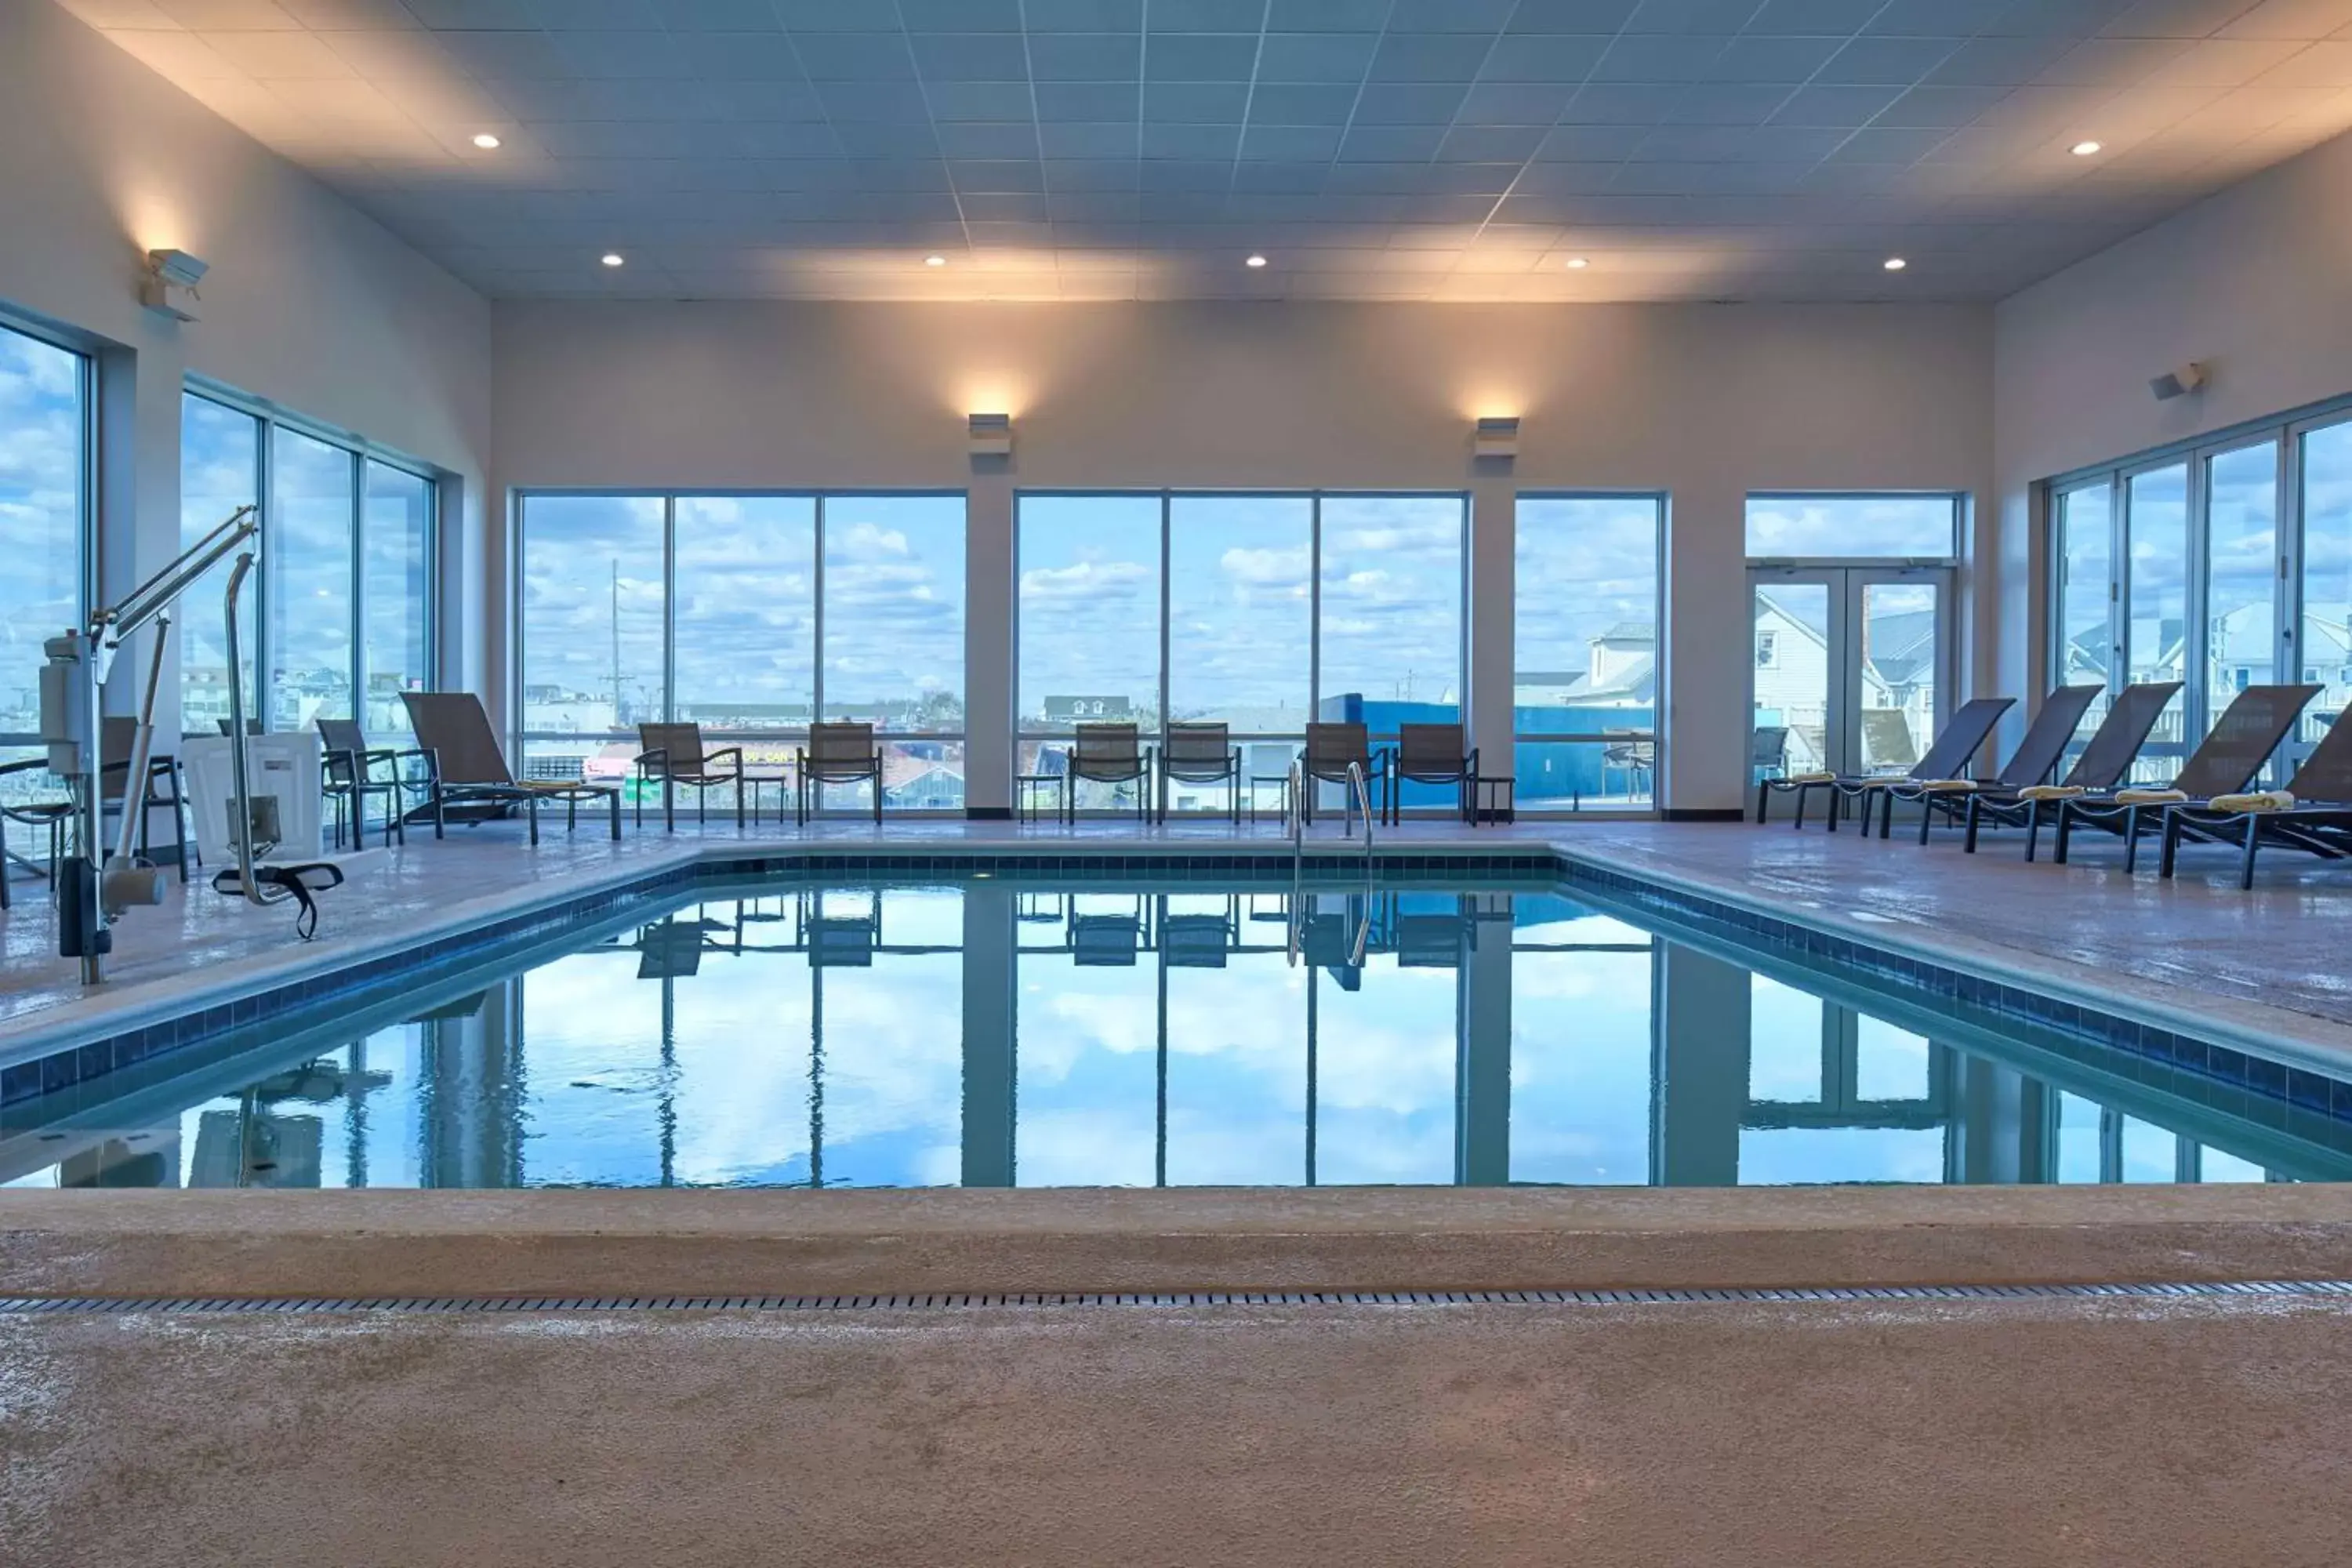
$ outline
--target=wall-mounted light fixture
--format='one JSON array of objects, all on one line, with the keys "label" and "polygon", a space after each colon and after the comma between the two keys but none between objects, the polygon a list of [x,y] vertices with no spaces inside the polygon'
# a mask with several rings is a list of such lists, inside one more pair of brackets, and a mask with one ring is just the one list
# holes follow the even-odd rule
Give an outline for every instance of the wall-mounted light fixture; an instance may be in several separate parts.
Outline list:
[{"label": "wall-mounted light fixture", "polygon": [[165,248],[147,251],[147,272],[140,286],[140,299],[142,306],[180,321],[195,321],[198,300],[196,286],[208,270],[207,263],[182,250]]},{"label": "wall-mounted light fixture", "polygon": [[2149,384],[2152,394],[2159,401],[2168,401],[2198,391],[2203,387],[2209,378],[2208,366],[2202,362],[2192,362],[2151,379]]},{"label": "wall-mounted light fixture", "polygon": [[1008,457],[1013,449],[1013,433],[1011,415],[975,413],[968,416],[968,438],[970,454],[974,457]]},{"label": "wall-mounted light fixture", "polygon": [[1473,456],[1481,459],[1515,459],[1518,452],[1519,419],[1516,416],[1491,416],[1476,418],[1473,435]]}]

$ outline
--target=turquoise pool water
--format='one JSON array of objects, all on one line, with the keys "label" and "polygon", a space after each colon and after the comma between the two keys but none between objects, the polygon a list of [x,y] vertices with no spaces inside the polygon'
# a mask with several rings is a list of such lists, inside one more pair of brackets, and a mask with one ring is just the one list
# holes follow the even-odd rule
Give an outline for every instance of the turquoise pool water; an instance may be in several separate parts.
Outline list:
[{"label": "turquoise pool water", "polygon": [[1290,888],[980,881],[927,886],[748,887],[600,930],[504,973],[317,1034],[235,1040],[139,1087],[12,1106],[0,1127],[0,1180],[13,1185],[370,1187],[1497,1184],[2259,1181],[2352,1177],[2352,1123],[2160,1069],[2110,1047],[1948,1005],[1930,1013],[1822,964],[1675,937],[1542,887],[1292,893]]}]

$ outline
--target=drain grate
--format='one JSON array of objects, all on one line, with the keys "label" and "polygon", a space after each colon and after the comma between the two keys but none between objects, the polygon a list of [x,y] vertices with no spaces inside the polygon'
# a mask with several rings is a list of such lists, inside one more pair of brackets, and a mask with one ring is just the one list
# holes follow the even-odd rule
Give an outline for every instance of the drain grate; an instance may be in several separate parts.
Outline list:
[{"label": "drain grate", "polygon": [[1113,1307],[1540,1305],[1581,1306],[1784,1302],[1966,1301],[2103,1298],[2230,1299],[2305,1296],[2352,1297],[2352,1279],[2082,1284],[1537,1290],[1265,1292],[1210,1290],[1139,1293],[934,1293],[884,1295],[821,1295],[274,1298],[199,1297],[0,1298],[0,1316],[169,1313],[216,1315],[396,1313],[465,1314],[599,1312],[751,1311],[773,1312],[904,1311]]}]

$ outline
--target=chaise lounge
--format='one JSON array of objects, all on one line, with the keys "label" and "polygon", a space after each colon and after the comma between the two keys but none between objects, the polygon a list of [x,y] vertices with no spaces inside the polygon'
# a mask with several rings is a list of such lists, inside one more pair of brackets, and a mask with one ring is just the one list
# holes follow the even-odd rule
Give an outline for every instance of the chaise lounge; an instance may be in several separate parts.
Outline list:
[{"label": "chaise lounge", "polygon": [[2239,693],[2168,787],[2122,789],[2110,795],[2072,796],[2059,801],[2053,858],[2062,865],[2068,861],[2071,836],[2076,827],[2088,826],[2121,836],[2126,841],[2125,870],[2136,871],[2138,839],[2149,833],[2162,833],[2165,809],[2175,805],[2205,804],[2245,791],[2285,736],[2305,706],[2323,689],[2315,684],[2251,686]]},{"label": "chaise lounge", "polygon": [[2160,876],[2173,877],[2179,850],[2182,842],[2234,843],[2241,848],[2240,888],[2251,889],[2258,848],[2264,844],[2300,850],[2330,859],[2352,858],[2352,709],[2333,721],[2328,731],[2282,791],[2221,796],[2200,803],[2176,804],[2164,810]]},{"label": "chaise lounge", "polygon": [[2006,765],[1988,783],[1962,778],[1901,781],[1877,791],[1881,809],[1880,837],[1889,837],[1895,804],[1899,802],[1922,805],[1918,841],[1925,846],[1938,813],[1954,823],[1961,819],[1961,799],[1988,788],[2004,795],[2042,784],[2054,771],[2090,703],[2105,689],[2102,686],[2085,685],[2058,688],[2045,700]]},{"label": "chaise lounge", "polygon": [[2126,775],[2159,717],[2182,683],[2174,680],[2129,686],[2115,701],[2072,768],[2058,784],[2033,784],[2005,791],[1979,791],[1966,795],[1964,851],[1975,854],[1981,827],[1988,825],[2026,827],[2025,858],[2030,862],[2036,858],[2039,833],[2045,813],[2053,818],[2058,802],[2071,796],[2111,790]]},{"label": "chaise lounge", "polygon": [[436,838],[445,837],[448,807],[482,804],[495,808],[490,815],[504,816],[519,804],[525,808],[531,845],[539,843],[538,810],[541,802],[561,802],[567,807],[567,827],[576,827],[578,805],[600,801],[608,810],[611,838],[621,837],[621,787],[579,780],[516,780],[503,754],[478,696],[469,692],[402,692],[421,753],[425,753],[428,801],[417,813],[431,812]]},{"label": "chaise lounge", "polygon": [[1959,778],[2000,717],[2015,703],[2011,697],[1972,699],[1952,716],[1923,758],[1906,774],[1841,774],[1823,772],[1759,781],[1755,822],[1765,823],[1769,800],[1776,792],[1796,795],[1795,827],[1801,829],[1809,796],[1814,789],[1829,791],[1828,829],[1835,832],[1844,799],[1863,800],[1863,822],[1866,834],[1872,793],[1895,784]]}]

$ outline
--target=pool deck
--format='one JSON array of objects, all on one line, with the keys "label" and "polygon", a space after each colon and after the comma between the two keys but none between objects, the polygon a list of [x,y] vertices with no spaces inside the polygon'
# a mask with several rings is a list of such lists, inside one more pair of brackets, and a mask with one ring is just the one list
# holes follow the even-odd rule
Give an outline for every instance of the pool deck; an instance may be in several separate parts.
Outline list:
[{"label": "pool deck", "polygon": [[[1787,827],[1618,821],[1480,827],[1414,822],[1380,839],[1390,852],[1471,853],[1533,844],[1906,953],[1985,973],[2326,1070],[2352,1071],[2352,969],[2338,921],[2352,906],[2352,870],[2298,857],[2273,856],[2251,894],[2236,889],[2230,853],[2190,850],[2176,880],[2123,874],[2116,841],[2094,837],[2067,867],[2023,864],[2014,833],[1969,858],[1948,835],[1930,847]],[[110,981],[86,992],[72,963],[56,957],[49,904],[32,884],[0,922],[0,1063],[269,984],[745,846],[848,853],[861,847],[956,853],[1083,845],[1088,851],[1165,853],[1284,845],[1274,825],[1235,832],[1209,822],[1139,831],[1132,824],[827,823],[803,833],[776,826],[631,829],[618,845],[588,827],[528,847],[519,825],[490,825],[371,854],[326,900],[317,942],[297,942],[286,910],[258,910],[196,887],[120,923]],[[1342,845],[1335,828],[1318,826],[1315,841]]]}]

